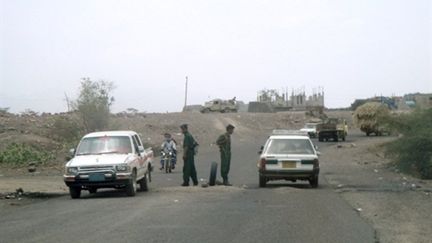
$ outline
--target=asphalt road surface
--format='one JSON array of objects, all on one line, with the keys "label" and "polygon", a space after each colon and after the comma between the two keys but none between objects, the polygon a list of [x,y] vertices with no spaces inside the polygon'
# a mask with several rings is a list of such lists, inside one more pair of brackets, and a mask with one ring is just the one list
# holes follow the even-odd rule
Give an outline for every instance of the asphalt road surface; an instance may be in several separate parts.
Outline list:
[{"label": "asphalt road surface", "polygon": [[[312,189],[307,182],[270,182],[267,188],[258,188],[258,177],[256,165],[258,148],[266,139],[253,142],[237,141],[233,137],[233,154],[230,179],[234,186],[230,187],[220,186],[204,188],[200,186],[184,188],[179,186],[182,182],[180,165],[171,175],[155,170],[149,192],[140,192],[134,197],[126,197],[122,191],[110,190],[102,190],[95,194],[83,193],[81,199],[72,200],[69,196],[63,196],[16,208],[12,207],[7,211],[0,212],[0,242],[188,242],[371,242],[375,242],[375,230],[359,216],[356,211],[328,186],[323,176],[320,177],[320,185],[318,189]],[[208,180],[211,161],[219,161],[217,147],[201,148],[196,162],[199,178]],[[331,143],[319,143],[321,152],[325,153],[327,148]],[[321,172],[326,172],[325,161],[321,161]]]}]

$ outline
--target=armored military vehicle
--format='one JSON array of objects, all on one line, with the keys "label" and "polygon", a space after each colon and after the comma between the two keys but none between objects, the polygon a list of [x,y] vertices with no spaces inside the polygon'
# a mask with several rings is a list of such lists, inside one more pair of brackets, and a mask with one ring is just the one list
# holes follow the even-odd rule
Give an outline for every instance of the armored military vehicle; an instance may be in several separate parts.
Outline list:
[{"label": "armored military vehicle", "polygon": [[238,108],[236,102],[235,97],[232,99],[228,100],[216,99],[206,102],[204,106],[201,110],[201,113],[217,112],[226,113],[233,112],[237,112]]}]

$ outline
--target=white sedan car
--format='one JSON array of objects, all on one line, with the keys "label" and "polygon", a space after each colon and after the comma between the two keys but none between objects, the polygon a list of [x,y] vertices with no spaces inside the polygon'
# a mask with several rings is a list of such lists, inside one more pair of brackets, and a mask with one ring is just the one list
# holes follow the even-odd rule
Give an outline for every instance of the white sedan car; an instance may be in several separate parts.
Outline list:
[{"label": "white sedan car", "polygon": [[309,137],[313,138],[317,137],[317,127],[318,123],[306,123],[304,127],[300,129],[300,131],[305,132],[309,135]]},{"label": "white sedan car", "polygon": [[259,187],[265,187],[267,182],[273,180],[289,180],[294,182],[297,180],[307,180],[313,188],[318,187],[318,178],[320,169],[318,156],[319,154],[307,134],[298,131],[278,130],[274,130],[272,135],[270,136],[260,152],[260,157],[257,165],[259,173]]}]

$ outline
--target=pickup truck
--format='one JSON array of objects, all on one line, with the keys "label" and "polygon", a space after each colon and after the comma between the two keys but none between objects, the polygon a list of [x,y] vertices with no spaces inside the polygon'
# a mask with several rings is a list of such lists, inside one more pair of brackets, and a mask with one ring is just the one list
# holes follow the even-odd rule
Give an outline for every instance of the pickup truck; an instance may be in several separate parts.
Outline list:
[{"label": "pickup truck", "polygon": [[139,184],[141,191],[148,191],[148,184],[151,180],[152,163],[154,159],[152,148],[145,149],[139,135],[135,132],[131,131],[105,131],[87,134],[81,140],[77,148],[70,151],[72,159],[65,164],[64,182],[69,188],[71,198],[79,198],[82,190],[87,190],[91,193],[96,193],[98,188],[110,188],[125,189],[127,196],[135,196]]}]

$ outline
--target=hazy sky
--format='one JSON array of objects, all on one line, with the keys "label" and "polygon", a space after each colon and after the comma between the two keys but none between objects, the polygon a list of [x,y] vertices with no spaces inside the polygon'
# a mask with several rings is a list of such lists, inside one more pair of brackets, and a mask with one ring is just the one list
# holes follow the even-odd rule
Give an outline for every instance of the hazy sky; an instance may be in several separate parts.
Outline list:
[{"label": "hazy sky", "polygon": [[130,107],[149,112],[179,111],[183,108],[185,76],[189,77],[189,104],[201,104],[210,98],[236,98],[247,102],[255,100],[257,91],[264,88],[284,89],[304,89],[308,95],[317,87],[324,87],[326,107],[347,107],[357,98],[364,98],[376,95],[401,95],[412,92],[432,92],[432,0],[395,0],[323,1],[255,0],[138,1],[72,1],[0,0],[0,107],[10,107],[12,112],[21,112],[28,108],[40,112],[58,112],[66,110],[65,93],[71,98],[77,98],[81,77],[89,77],[93,80],[105,80],[114,82],[117,88],[113,92],[116,101],[112,109],[117,112]]}]

